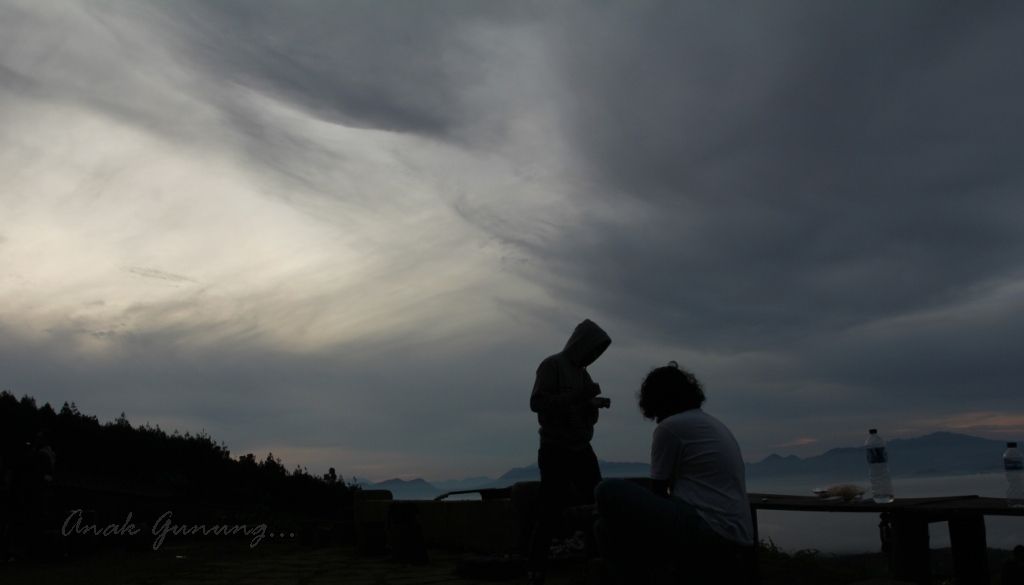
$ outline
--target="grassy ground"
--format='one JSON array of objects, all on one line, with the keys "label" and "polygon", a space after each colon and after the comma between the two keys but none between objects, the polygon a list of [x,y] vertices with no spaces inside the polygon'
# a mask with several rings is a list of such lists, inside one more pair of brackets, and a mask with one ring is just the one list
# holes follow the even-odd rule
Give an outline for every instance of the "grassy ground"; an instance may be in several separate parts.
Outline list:
[{"label": "grassy ground", "polygon": [[266,543],[252,549],[243,546],[213,543],[168,545],[155,552],[151,551],[127,552],[121,549],[95,553],[86,557],[45,561],[19,561],[0,567],[0,582],[5,584],[46,585],[54,584],[142,585],[284,584],[307,585],[326,583],[339,584],[410,585],[414,583],[459,585],[465,583],[454,575],[455,556],[436,556],[427,566],[414,566],[392,563],[387,558],[359,557],[351,549],[336,547],[310,548],[291,543]]},{"label": "grassy ground", "polygon": [[[882,553],[847,555],[831,555],[811,550],[786,553],[769,544],[761,548],[758,562],[763,585],[789,585],[848,584],[876,579],[885,580],[889,579],[887,558]],[[932,550],[930,555],[932,583],[936,585],[953,585],[953,567],[951,550],[946,548]],[[1003,564],[1011,555],[1010,551],[989,549],[990,585],[1002,585],[1000,574]]]},{"label": "grassy ground", "polygon": [[[156,551],[107,550],[84,555],[47,560],[10,562],[0,565],[0,583],[7,585],[64,585],[68,584],[137,585],[289,584],[300,585],[332,584],[363,585],[463,585],[482,581],[457,576],[456,567],[461,556],[434,551],[428,565],[405,565],[392,562],[386,557],[363,557],[349,547],[327,546],[320,548],[305,547],[293,542],[265,542],[252,549],[240,542],[207,541],[198,543],[170,543]],[[879,554],[834,556],[808,551],[788,554],[769,545],[759,554],[759,568],[763,585],[844,584],[887,578],[886,558]],[[595,568],[584,561],[568,561],[554,566],[548,581],[549,585],[584,585],[595,582]],[[935,550],[932,555],[934,584],[951,583],[951,560],[948,550]],[[1000,585],[999,570],[1008,553],[1004,551],[991,551],[992,585]],[[526,583],[522,577],[503,581],[507,583]]]}]

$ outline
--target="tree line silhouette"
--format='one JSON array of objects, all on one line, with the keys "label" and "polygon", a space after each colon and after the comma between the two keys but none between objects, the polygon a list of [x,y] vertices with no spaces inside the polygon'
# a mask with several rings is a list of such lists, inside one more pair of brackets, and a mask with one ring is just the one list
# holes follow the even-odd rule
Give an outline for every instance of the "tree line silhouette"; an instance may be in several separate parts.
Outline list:
[{"label": "tree line silhouette", "polygon": [[289,472],[281,460],[270,453],[260,460],[252,452],[233,459],[227,446],[205,433],[167,432],[156,425],[132,425],[123,413],[112,422],[100,423],[96,417],[81,413],[74,403],[64,403],[58,412],[48,403],[39,406],[29,395],[18,399],[9,391],[0,392],[0,523],[8,541],[18,538],[20,533],[54,529],[69,509],[88,509],[97,523],[122,522],[129,511],[141,522],[166,510],[173,510],[176,519],[194,522],[259,522],[300,530],[308,538],[311,525],[343,530],[350,521],[353,493],[359,487],[348,483],[331,468],[325,475],[315,475],[299,465]]}]

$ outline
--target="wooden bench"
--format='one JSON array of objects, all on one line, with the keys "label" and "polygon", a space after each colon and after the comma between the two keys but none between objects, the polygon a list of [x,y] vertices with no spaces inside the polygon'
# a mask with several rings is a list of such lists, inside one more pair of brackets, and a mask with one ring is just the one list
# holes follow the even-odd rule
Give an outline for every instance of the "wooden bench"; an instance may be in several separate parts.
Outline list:
[{"label": "wooden bench", "polygon": [[818,512],[873,513],[880,514],[880,532],[883,550],[889,554],[891,570],[895,578],[925,584],[930,583],[929,542],[928,524],[934,522],[948,522],[956,583],[989,585],[989,577],[984,516],[1024,516],[1024,508],[1010,508],[1004,499],[980,497],[975,495],[921,498],[902,498],[888,504],[879,504],[870,500],[849,502],[809,496],[751,493],[749,497],[754,525],[756,543],[758,537],[757,510]]}]

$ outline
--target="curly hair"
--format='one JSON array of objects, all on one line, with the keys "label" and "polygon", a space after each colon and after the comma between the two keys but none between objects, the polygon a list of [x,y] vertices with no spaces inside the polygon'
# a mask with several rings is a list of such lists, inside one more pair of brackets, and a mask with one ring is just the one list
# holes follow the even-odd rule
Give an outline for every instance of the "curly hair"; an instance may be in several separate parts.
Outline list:
[{"label": "curly hair", "polygon": [[652,369],[644,379],[637,394],[639,407],[644,417],[659,422],[669,416],[688,410],[699,408],[706,399],[702,385],[692,373],[680,367],[677,362],[671,361],[668,365]]}]

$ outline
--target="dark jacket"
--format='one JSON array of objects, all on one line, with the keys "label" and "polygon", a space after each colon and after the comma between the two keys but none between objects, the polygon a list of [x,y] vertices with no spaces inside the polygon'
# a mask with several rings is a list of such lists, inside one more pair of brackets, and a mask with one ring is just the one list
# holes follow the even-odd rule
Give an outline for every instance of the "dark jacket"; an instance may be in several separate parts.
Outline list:
[{"label": "dark jacket", "polygon": [[591,378],[585,367],[595,362],[611,343],[610,336],[595,323],[587,319],[577,326],[562,351],[543,360],[537,369],[536,378],[530,401],[531,410],[537,413],[540,427],[541,444],[572,450],[581,450],[588,446],[593,436],[593,428],[598,419],[598,409],[591,405],[591,399],[600,393],[600,388]]}]

